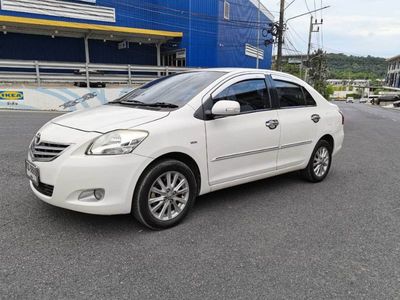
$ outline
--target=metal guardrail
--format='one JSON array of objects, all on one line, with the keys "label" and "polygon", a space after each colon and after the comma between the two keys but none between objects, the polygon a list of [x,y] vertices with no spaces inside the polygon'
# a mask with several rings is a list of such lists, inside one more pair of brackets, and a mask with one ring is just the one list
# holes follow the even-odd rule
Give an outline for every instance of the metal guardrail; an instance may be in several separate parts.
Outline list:
[{"label": "metal guardrail", "polygon": [[15,82],[35,83],[39,86],[44,83],[65,83],[84,84],[88,86],[98,83],[107,84],[107,83],[120,84],[141,84],[162,76],[184,71],[192,70],[191,68],[160,66],[133,65],[101,64],[89,63],[91,64],[81,63],[51,62],[43,61],[7,60],[0,60],[0,83],[17,83]]}]

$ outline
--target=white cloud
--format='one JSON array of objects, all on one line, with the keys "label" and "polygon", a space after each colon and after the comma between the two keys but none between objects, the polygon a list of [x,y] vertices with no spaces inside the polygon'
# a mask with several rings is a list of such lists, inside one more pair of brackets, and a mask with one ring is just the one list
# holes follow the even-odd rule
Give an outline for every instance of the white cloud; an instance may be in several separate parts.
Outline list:
[{"label": "white cloud", "polygon": [[[400,54],[400,20],[398,17],[400,14],[400,1],[396,0],[322,0],[323,6],[330,5],[330,8],[321,12],[325,23],[322,27],[322,33],[313,34],[313,45],[316,47],[321,46],[323,39],[323,44],[327,51],[332,52],[340,52],[357,55],[369,55],[389,57]],[[286,36],[298,50],[306,53],[309,24],[309,16],[293,19],[288,25],[289,31]],[[296,0],[292,6],[286,12],[286,18],[292,17],[307,11],[305,1],[307,1],[310,9],[314,9],[314,1],[308,0]],[[264,4],[278,17],[276,12],[279,10],[279,1],[275,0],[263,0]],[[317,7],[320,7],[322,1],[316,0]],[[320,12],[316,14],[318,19],[322,18]],[[290,4],[289,0],[285,1]]]}]

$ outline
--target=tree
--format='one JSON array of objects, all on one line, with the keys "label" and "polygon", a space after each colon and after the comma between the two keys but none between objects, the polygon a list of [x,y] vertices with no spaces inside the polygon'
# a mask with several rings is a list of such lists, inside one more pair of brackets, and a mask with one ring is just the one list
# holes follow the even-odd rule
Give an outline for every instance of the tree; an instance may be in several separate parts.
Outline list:
[{"label": "tree", "polygon": [[283,63],[282,66],[282,71],[286,73],[288,73],[297,77],[301,78],[300,73],[300,65],[295,64]]},{"label": "tree", "polygon": [[327,99],[331,98],[329,97],[334,94],[335,90],[334,86],[330,85],[327,85],[325,91],[324,95]]},{"label": "tree", "polygon": [[330,95],[326,95],[326,91],[328,75],[328,70],[327,66],[326,53],[321,49],[317,49],[311,56],[308,62],[308,68],[309,66],[308,75],[308,80],[311,85],[319,92],[326,97]]}]

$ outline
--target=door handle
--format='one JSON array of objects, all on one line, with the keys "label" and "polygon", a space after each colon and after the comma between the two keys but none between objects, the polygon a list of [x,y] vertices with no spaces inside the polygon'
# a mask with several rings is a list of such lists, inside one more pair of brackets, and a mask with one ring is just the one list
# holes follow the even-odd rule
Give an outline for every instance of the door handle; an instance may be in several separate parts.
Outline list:
[{"label": "door handle", "polygon": [[277,120],[270,120],[265,123],[266,127],[270,128],[272,130],[276,129],[278,127],[279,123],[279,121]]},{"label": "door handle", "polygon": [[320,115],[316,114],[314,114],[311,116],[311,120],[315,123],[318,123],[319,122],[321,118]]}]

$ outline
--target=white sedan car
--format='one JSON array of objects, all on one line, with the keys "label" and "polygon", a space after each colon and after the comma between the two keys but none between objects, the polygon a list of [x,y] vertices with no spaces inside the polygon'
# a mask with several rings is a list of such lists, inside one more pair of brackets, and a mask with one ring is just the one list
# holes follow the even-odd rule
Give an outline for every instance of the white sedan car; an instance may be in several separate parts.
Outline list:
[{"label": "white sedan car", "polygon": [[306,83],[291,75],[265,70],[241,69],[205,69],[198,71],[181,73],[155,80],[106,105],[96,108],[71,113],[55,118],[43,126],[32,140],[26,162],[26,170],[33,192],[42,200],[53,205],[85,213],[107,215],[132,213],[141,223],[153,229],[163,229],[177,224],[186,216],[198,195],[281,174],[298,170],[311,182],[320,182],[328,175],[334,155],[341,149],[344,137],[343,126],[344,119],[337,106],[330,103]]}]

